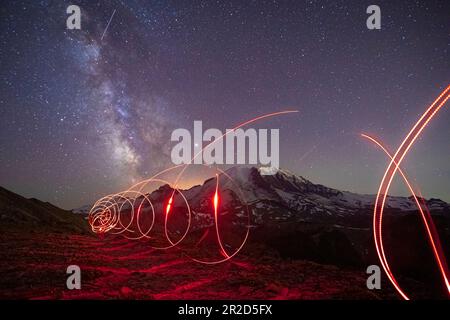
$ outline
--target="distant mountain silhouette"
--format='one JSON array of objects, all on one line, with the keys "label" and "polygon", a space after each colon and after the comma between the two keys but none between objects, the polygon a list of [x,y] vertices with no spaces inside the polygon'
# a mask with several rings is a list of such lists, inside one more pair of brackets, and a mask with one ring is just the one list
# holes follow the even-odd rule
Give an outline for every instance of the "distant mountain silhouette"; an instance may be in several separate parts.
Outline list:
[{"label": "distant mountain silhouette", "polygon": [[0,186],[0,230],[5,228],[17,230],[18,229],[26,231],[41,231],[46,230],[50,231],[63,232],[84,233],[89,232],[89,227],[87,222],[81,217],[73,214],[72,212],[61,209],[47,202],[43,202],[34,198],[28,199],[10,191]]}]

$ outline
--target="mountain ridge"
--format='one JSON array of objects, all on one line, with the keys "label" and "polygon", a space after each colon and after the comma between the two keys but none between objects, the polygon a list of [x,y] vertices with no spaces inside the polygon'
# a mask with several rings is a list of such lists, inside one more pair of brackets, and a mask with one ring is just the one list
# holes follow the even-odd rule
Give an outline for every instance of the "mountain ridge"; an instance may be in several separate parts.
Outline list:
[{"label": "mountain ridge", "polygon": [[[220,190],[229,190],[235,193],[242,191],[244,202],[248,205],[263,207],[270,206],[270,202],[275,202],[282,205],[290,210],[303,212],[308,210],[312,213],[324,213],[330,215],[354,214],[359,211],[373,211],[376,195],[372,194],[363,194],[331,188],[321,184],[316,184],[301,176],[281,168],[271,175],[265,174],[265,168],[247,167],[233,167],[225,171],[227,175],[233,179],[234,183],[229,181],[220,184]],[[418,210],[412,196],[387,196],[386,211],[393,210],[406,212]],[[188,200],[196,203],[195,197],[210,192],[215,186],[215,178],[208,178],[200,185],[195,185],[188,189],[181,190]],[[450,210],[450,204],[436,198],[424,199],[430,211],[439,211]],[[89,213],[89,204],[73,210],[71,212],[85,214]],[[162,192],[172,188],[168,185],[164,185],[149,194]],[[239,187],[240,191],[235,188]]]},{"label": "mountain ridge", "polygon": [[0,228],[16,229],[41,230],[46,230],[66,232],[84,233],[89,232],[88,224],[81,217],[77,217],[70,211],[64,210],[48,202],[44,202],[34,198],[26,198],[0,186]]}]

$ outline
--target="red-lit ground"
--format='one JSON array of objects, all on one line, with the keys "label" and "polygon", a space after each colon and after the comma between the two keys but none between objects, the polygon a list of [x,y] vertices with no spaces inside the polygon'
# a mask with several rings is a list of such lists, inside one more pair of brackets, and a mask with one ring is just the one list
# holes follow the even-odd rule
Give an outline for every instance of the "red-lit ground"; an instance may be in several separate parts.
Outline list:
[{"label": "red-lit ground", "polygon": [[[5,232],[0,234],[0,298],[53,299],[368,299],[387,298],[386,291],[370,291],[366,289],[366,274],[362,271],[346,271],[334,266],[322,265],[310,262],[282,260],[268,254],[250,258],[244,252],[230,262],[214,266],[199,264],[185,258],[179,250],[157,251],[149,248],[148,243],[140,241],[131,241],[120,238],[103,240],[91,235],[68,235],[53,233],[28,233]],[[82,290],[66,290],[66,267],[71,264],[80,265],[82,273]],[[393,297],[390,289],[389,297]]]}]

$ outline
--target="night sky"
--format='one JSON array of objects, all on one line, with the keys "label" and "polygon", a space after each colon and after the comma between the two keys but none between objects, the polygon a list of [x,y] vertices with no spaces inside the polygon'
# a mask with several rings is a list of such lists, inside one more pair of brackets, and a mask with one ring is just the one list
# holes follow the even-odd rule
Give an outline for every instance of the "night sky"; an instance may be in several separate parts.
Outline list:
[{"label": "night sky", "polygon": [[[0,15],[0,185],[27,197],[35,197],[68,209],[91,203],[103,195],[125,189],[133,183],[170,166],[171,132],[176,128],[192,128],[194,120],[202,120],[205,128],[231,128],[235,124],[261,114],[284,109],[299,109],[298,114],[270,119],[260,123],[255,128],[280,128],[280,166],[318,183],[337,188],[362,193],[375,193],[387,163],[386,155],[358,135],[363,131],[379,137],[391,150],[397,146],[424,110],[450,82],[450,1],[143,1],[2,1]],[[450,200],[450,111],[447,106],[433,121],[405,160],[404,169],[425,196]],[[66,30],[66,8],[70,3],[81,6],[81,30]],[[382,30],[368,30],[366,9],[371,3],[381,6]],[[406,189],[399,184],[391,191],[402,195]],[[114,10],[115,14],[103,38],[103,33]]]}]

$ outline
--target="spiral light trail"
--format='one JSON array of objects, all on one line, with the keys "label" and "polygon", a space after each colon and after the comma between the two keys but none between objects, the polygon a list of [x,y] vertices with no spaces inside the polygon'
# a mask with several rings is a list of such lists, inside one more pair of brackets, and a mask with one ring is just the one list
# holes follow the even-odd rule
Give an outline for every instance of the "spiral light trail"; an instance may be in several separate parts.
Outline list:
[{"label": "spiral light trail", "polygon": [[[192,211],[188,200],[178,186],[184,175],[187,168],[192,164],[194,159],[202,153],[205,148],[221,140],[228,134],[246,125],[268,118],[286,114],[299,112],[295,110],[285,110],[262,115],[241,123],[218,138],[210,142],[199,152],[193,156],[190,163],[174,166],[164,170],[147,179],[135,184],[126,190],[115,194],[108,195],[100,199],[95,203],[90,211],[88,220],[91,226],[92,231],[102,235],[107,233],[120,234],[128,239],[133,240],[145,239],[154,240],[155,236],[151,234],[156,222],[158,208],[162,208],[164,219],[164,236],[169,245],[163,246],[152,245],[152,248],[164,250],[179,246],[184,241],[192,226]],[[233,190],[245,205],[245,198],[239,187],[228,174],[216,167],[215,188],[211,203],[213,209],[214,223],[219,252],[224,258],[212,261],[195,258],[186,253],[188,257],[197,262],[207,264],[215,264],[224,262],[234,257],[244,246],[248,238],[250,225],[250,215],[246,204],[245,209],[247,217],[246,230],[239,245],[231,252],[227,251],[220,230],[219,216],[220,200],[220,179],[227,179],[233,186]],[[187,221],[185,230],[178,239],[174,240],[169,231],[169,221],[175,208],[176,197],[183,201],[187,214]],[[144,189],[155,183],[169,185],[172,190],[167,200],[158,200],[155,204]],[[142,223],[144,211],[150,208],[151,222],[145,229]],[[174,181],[169,181],[160,177],[169,173],[179,170]],[[198,243],[200,243],[207,235],[206,231]]]}]

